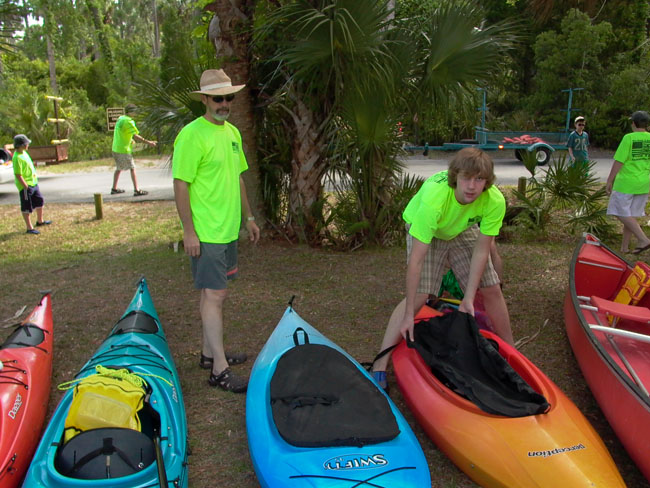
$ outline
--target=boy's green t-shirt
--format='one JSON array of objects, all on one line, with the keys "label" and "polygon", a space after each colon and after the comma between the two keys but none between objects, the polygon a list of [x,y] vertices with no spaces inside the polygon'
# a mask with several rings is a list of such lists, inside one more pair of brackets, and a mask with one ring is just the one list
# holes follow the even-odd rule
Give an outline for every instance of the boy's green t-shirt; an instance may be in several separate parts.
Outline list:
[{"label": "boy's green t-shirt", "polygon": [[613,186],[613,190],[621,193],[630,194],[645,194],[650,192],[650,133],[645,131],[639,131],[626,134],[621,141],[614,155],[614,160],[624,164],[616,176]]},{"label": "boy's green t-shirt", "polygon": [[472,203],[463,205],[458,202],[455,196],[454,191],[448,184],[448,171],[442,171],[428,178],[415,196],[410,201],[403,213],[404,220],[411,225],[409,233],[423,243],[430,244],[433,238],[444,240],[450,240],[475,224],[479,224],[481,233],[490,236],[498,235],[505,213],[505,200],[499,189],[493,185],[485,191]]},{"label": "boy's green t-shirt", "polygon": [[114,133],[112,151],[121,154],[132,154],[132,148],[133,136],[139,133],[134,120],[130,117],[126,115],[122,115],[117,119],[114,129]]},{"label": "boy's green t-shirt", "polygon": [[228,243],[238,239],[241,220],[240,174],[248,168],[242,146],[241,135],[236,127],[226,121],[223,125],[213,124],[201,116],[183,128],[175,140],[172,167],[173,178],[189,182],[189,192],[193,223],[199,240],[208,243]]},{"label": "boy's green t-shirt", "polygon": [[[21,174],[28,186],[34,186],[38,184],[38,180],[33,162],[26,150],[21,153],[15,151],[12,159],[14,175]],[[15,177],[15,184],[18,190],[21,191],[25,188],[20,182],[18,178]]]}]

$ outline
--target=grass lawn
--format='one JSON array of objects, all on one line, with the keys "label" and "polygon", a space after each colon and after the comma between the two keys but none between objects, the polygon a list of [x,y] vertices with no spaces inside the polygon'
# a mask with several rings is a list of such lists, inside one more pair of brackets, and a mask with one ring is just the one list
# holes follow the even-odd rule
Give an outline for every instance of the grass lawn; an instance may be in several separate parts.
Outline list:
[{"label": "grass lawn", "polygon": [[[38,236],[27,235],[16,205],[0,206],[0,242],[2,246],[0,320],[10,317],[24,305],[30,310],[39,301],[39,290],[53,290],[55,355],[50,414],[61,396],[55,385],[71,379],[104,339],[133,296],[137,279],[145,274],[179,371],[187,410],[191,449],[189,472],[191,487],[252,488],[258,486],[248,453],[245,425],[245,397],[208,387],[207,372],[198,367],[201,333],[198,309],[198,293],[192,288],[188,259],[169,245],[181,235],[173,202],[105,203],[103,220],[96,221],[92,204],[46,206],[46,218],[55,221]],[[297,295],[293,305],[301,316],[359,360],[370,360],[377,351],[389,315],[404,293],[405,251],[401,248],[362,250],[346,254],[289,245],[284,241],[264,240],[255,247],[243,241],[240,248],[240,279],[232,284],[226,308],[226,339],[229,349],[247,351],[254,359],[280,318],[291,295]],[[529,241],[519,238],[499,242],[505,265],[504,293],[511,313],[515,340],[540,332],[521,350],[567,393],[589,419],[605,442],[629,487],[648,486],[619,443],[593,399],[575,362],[563,327],[562,304],[567,285],[568,266],[576,240],[572,236],[554,236],[550,242]],[[443,488],[476,486],[437,449],[418,427],[405,406],[391,373],[391,395],[411,424],[422,445],[430,465],[433,486]],[[235,370],[247,375],[254,361],[250,360]]]}]

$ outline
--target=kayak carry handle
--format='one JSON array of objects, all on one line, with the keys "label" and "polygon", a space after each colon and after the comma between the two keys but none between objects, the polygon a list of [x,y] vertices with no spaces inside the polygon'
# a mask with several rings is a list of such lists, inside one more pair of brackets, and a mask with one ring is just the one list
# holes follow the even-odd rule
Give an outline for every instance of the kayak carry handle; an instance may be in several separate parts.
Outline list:
[{"label": "kayak carry handle", "polygon": [[302,330],[304,337],[304,344],[309,344],[309,337],[307,333],[302,327],[297,327],[299,328],[296,328],[293,334],[293,338],[295,346],[297,346],[301,345],[298,337],[298,333]]}]

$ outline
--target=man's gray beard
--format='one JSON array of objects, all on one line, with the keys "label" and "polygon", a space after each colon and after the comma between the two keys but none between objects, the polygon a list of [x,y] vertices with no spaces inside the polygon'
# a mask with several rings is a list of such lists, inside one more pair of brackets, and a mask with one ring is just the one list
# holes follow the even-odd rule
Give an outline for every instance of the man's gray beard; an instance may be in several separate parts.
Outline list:
[{"label": "man's gray beard", "polygon": [[222,122],[227,120],[229,118],[230,112],[226,113],[228,114],[223,115],[216,113],[214,115],[215,120],[222,121]]}]

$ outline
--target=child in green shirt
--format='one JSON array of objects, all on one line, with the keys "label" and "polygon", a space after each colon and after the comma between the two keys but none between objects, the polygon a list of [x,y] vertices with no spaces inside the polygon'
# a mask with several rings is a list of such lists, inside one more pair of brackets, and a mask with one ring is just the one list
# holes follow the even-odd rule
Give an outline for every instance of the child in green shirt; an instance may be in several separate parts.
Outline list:
[{"label": "child in green shirt", "polygon": [[15,184],[18,190],[21,208],[21,213],[25,221],[27,228],[26,234],[41,234],[38,230],[34,228],[31,222],[31,214],[35,209],[37,216],[36,226],[49,225],[52,221],[43,219],[43,214],[44,200],[40,192],[38,184],[38,180],[33,162],[26,150],[31,142],[24,134],[19,134],[14,137],[14,143],[13,166],[15,180]]}]

